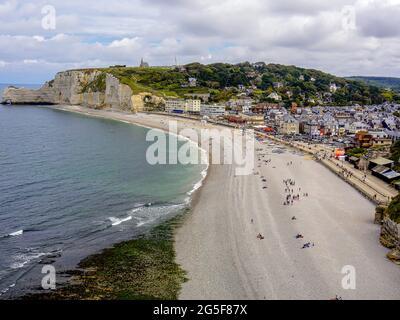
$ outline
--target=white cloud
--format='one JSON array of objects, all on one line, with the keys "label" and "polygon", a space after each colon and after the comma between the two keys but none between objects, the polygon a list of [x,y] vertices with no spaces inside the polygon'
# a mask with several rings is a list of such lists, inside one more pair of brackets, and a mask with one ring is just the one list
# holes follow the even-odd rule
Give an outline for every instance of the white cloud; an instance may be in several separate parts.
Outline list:
[{"label": "white cloud", "polygon": [[[400,13],[400,0],[334,0],[330,1],[310,0],[243,0],[194,0],[190,1],[176,0],[167,1],[121,0],[111,3],[105,0],[69,1],[54,0],[50,3],[55,6],[57,14],[57,30],[44,30],[41,26],[41,8],[49,3],[44,0],[10,0],[0,4],[0,44],[1,48],[0,55],[0,81],[5,82],[13,74],[34,78],[36,73],[38,79],[51,78],[56,71],[70,68],[118,64],[137,65],[142,56],[153,65],[173,64],[176,55],[180,63],[199,61],[206,63],[219,61],[238,62],[247,60],[291,64],[320,69],[340,75],[362,74],[400,76],[400,27],[398,17]],[[355,13],[349,26],[346,15],[349,11]]]},{"label": "white cloud", "polygon": [[24,59],[23,62],[25,64],[34,64],[39,63],[39,60],[33,59]]},{"label": "white cloud", "polygon": [[124,48],[128,47],[133,48],[137,46],[138,44],[138,40],[140,40],[136,37],[137,38],[124,38],[120,40],[116,40],[112,42],[111,43],[109,46],[111,48]]}]

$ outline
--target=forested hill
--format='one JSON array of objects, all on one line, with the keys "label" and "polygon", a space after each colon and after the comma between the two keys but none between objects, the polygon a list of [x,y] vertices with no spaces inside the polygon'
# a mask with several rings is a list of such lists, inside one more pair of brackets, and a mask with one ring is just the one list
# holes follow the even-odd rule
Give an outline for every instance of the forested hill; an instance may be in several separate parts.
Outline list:
[{"label": "forested hill", "polygon": [[121,82],[130,86],[134,93],[147,92],[166,97],[183,97],[189,93],[210,93],[212,102],[220,102],[246,95],[258,101],[275,101],[274,96],[287,105],[295,101],[299,105],[322,105],[379,104],[385,101],[400,101],[400,96],[387,91],[383,88],[360,81],[341,78],[316,70],[276,64],[254,63],[247,62],[234,65],[223,63],[205,65],[198,63],[193,63],[177,67],[129,67],[117,66],[98,70],[110,73],[117,77]]},{"label": "forested hill", "polygon": [[359,76],[356,76],[352,77],[347,77],[347,79],[352,80],[356,80],[364,82],[368,84],[378,86],[384,88],[389,88],[396,91],[400,92],[400,78],[390,77],[371,77]]}]

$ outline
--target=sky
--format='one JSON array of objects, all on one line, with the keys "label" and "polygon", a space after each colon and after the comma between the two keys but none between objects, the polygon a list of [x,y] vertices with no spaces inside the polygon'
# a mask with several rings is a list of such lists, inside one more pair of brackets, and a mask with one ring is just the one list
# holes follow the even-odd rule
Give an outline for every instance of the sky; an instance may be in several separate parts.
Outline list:
[{"label": "sky", "polygon": [[245,61],[288,64],[317,69],[340,76],[359,75],[400,77],[400,0],[236,0],[115,0],[52,0],[0,0],[0,83],[40,83],[52,79],[57,72],[68,69],[87,67],[100,67],[118,64],[138,65],[142,57],[152,65],[174,65],[176,56],[179,65],[193,62],[210,63],[219,62],[236,63]]}]

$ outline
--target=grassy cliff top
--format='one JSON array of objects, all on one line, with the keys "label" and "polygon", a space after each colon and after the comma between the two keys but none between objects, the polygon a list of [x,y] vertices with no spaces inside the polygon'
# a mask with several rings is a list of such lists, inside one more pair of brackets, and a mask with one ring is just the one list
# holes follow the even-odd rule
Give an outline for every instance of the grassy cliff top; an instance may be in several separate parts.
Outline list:
[{"label": "grassy cliff top", "polygon": [[[400,101],[400,95],[389,93],[380,87],[355,80],[346,79],[316,70],[276,64],[254,63],[244,62],[246,63],[234,64],[218,63],[206,65],[194,63],[179,67],[115,67],[91,69],[80,69],[89,72],[96,70],[114,75],[123,83],[131,87],[134,93],[149,92],[163,97],[168,96],[181,97],[189,93],[210,93],[212,102],[225,101],[237,96],[240,91],[239,87],[252,88],[251,97],[260,101],[268,101],[268,95],[274,92],[278,93],[286,104],[296,102],[300,105],[314,105],[321,101],[333,105],[366,104],[377,104],[387,101]],[[195,87],[188,86],[189,78],[196,78],[197,82]],[[330,85],[335,83],[338,88],[336,92],[330,92]]]}]

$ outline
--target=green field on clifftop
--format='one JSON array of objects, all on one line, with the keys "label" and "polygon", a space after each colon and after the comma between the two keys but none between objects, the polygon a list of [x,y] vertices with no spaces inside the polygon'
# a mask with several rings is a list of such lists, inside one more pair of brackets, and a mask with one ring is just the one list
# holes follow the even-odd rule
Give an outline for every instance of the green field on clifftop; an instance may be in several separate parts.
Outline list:
[{"label": "green field on clifftop", "polygon": [[[400,95],[387,92],[384,88],[366,83],[361,81],[345,79],[316,70],[276,64],[257,63],[253,64],[247,62],[234,65],[222,63],[206,65],[194,63],[178,67],[115,67],[95,69],[114,75],[124,84],[129,85],[134,94],[145,92],[149,92],[162,97],[183,97],[187,94],[209,93],[212,102],[226,101],[241,94],[249,96],[258,101],[274,102],[268,97],[273,91],[281,96],[284,103],[288,105],[292,102],[296,102],[301,106],[311,106],[317,104],[338,105],[363,104],[379,104],[385,101],[400,101]],[[196,86],[189,86],[189,78],[196,78]],[[331,92],[330,87],[334,83],[337,87],[336,92]],[[96,86],[102,86],[100,81]]]}]

